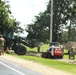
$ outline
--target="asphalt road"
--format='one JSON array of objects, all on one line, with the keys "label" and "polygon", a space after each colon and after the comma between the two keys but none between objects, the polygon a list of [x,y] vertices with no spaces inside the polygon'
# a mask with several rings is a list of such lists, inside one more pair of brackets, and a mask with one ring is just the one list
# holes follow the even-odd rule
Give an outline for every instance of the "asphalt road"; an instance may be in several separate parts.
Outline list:
[{"label": "asphalt road", "polygon": [[[20,65],[21,64],[14,63],[5,59],[0,57],[0,75],[44,75],[42,74],[41,74],[32,70]],[[12,60],[13,60],[13,59],[12,58]]]}]

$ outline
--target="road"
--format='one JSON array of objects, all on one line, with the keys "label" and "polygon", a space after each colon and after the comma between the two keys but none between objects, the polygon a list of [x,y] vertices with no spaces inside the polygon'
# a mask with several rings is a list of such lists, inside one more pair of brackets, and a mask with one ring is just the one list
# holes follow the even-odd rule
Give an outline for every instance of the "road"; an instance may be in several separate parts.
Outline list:
[{"label": "road", "polygon": [[21,64],[14,63],[10,61],[0,57],[0,75],[43,75],[30,69],[20,65]]}]

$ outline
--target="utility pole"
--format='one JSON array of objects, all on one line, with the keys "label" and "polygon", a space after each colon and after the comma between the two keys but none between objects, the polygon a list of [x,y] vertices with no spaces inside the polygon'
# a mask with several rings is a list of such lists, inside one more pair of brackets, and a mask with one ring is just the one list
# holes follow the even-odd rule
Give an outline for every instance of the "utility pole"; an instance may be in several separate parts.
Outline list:
[{"label": "utility pole", "polygon": [[53,19],[53,0],[51,0],[51,4],[50,15],[50,44],[52,41],[52,31]]}]

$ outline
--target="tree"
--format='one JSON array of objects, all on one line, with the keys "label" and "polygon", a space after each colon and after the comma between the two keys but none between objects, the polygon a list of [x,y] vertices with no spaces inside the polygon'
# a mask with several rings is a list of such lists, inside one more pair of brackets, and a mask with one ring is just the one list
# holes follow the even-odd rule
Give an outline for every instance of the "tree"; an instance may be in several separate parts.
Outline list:
[{"label": "tree", "polygon": [[[46,16],[46,12],[42,12],[44,13],[39,13],[39,15],[34,17],[36,18],[35,19],[33,23],[28,25],[28,28],[26,30],[29,34],[28,33],[27,39],[31,39],[29,40],[34,39],[35,39],[41,42],[45,42],[44,43],[47,41],[45,40],[49,38],[48,34],[49,36],[49,32],[48,25],[46,25],[50,23],[47,21],[45,20],[49,18],[50,17]],[[46,21],[46,23],[44,22]]]},{"label": "tree", "polygon": [[76,14],[76,4],[75,6],[74,4],[73,9],[74,14]]},{"label": "tree", "polygon": [[[54,2],[53,7],[54,5],[53,12],[54,12],[53,15],[53,35],[52,33],[53,37],[53,40],[51,40],[55,42],[61,40],[62,43],[62,40],[63,36],[60,40],[59,35],[63,35],[62,34],[62,32],[64,25],[67,30],[68,28],[68,36],[72,33],[70,32],[69,32],[71,28],[74,28],[76,23],[75,17],[74,13],[72,16],[72,12],[73,8],[70,6],[73,6],[75,1],[76,0],[53,0],[53,4]],[[31,39],[36,39],[45,43],[47,40],[48,38],[49,40],[49,36],[50,32],[49,34],[50,28],[50,12],[51,4],[51,0],[49,0],[47,7],[47,9],[43,12],[41,13],[37,16],[35,16],[35,19],[32,24],[28,25],[28,28],[25,30],[29,33],[27,37],[30,39],[33,38]],[[69,20],[71,23],[72,24],[68,24]],[[73,35],[69,36],[72,37],[72,36]],[[60,33],[61,31],[61,34]]]},{"label": "tree", "polygon": [[10,12],[9,7],[10,7],[7,3],[6,5],[7,1],[3,1],[1,0],[0,3],[0,30],[3,34],[3,31],[7,25],[7,21],[9,17],[9,10]]},{"label": "tree", "polygon": [[3,32],[6,36],[4,37],[8,37],[7,36],[10,32],[13,36],[13,33],[18,33],[23,31],[24,30],[20,27],[19,26],[20,22],[16,21],[17,20],[13,18],[9,18],[7,24],[7,25],[4,29],[3,31],[5,32]]},{"label": "tree", "polygon": [[6,0],[2,1],[4,0],[0,0],[0,31],[3,35],[5,31],[7,34],[6,35],[10,32],[14,33],[12,32],[18,32],[18,30],[21,31],[18,29],[21,29],[21,27],[19,27],[20,22],[16,21],[16,19],[9,16],[13,15],[11,13],[9,1]]},{"label": "tree", "polygon": [[[72,34],[72,30],[75,30],[76,28],[76,16],[75,18],[76,15],[74,11],[74,7],[76,0],[74,3],[74,0],[73,0],[71,4],[70,3],[69,7],[70,5],[69,10],[71,13],[68,14],[68,16],[69,26],[67,23],[66,27],[68,30],[68,42],[69,40],[72,41],[76,41],[73,37],[72,39]],[[76,33],[74,32],[73,32],[74,34]],[[76,37],[76,36],[73,36],[74,37]]]}]

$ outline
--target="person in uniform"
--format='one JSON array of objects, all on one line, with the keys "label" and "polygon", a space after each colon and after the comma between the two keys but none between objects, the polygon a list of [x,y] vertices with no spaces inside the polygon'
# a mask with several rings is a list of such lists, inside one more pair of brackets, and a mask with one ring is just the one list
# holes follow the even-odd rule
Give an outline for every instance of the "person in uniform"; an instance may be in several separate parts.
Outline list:
[{"label": "person in uniform", "polygon": [[74,47],[71,46],[71,48],[69,52],[69,59],[75,59]]},{"label": "person in uniform", "polygon": [[4,55],[4,48],[5,38],[4,40],[3,35],[0,35],[0,55]]}]

